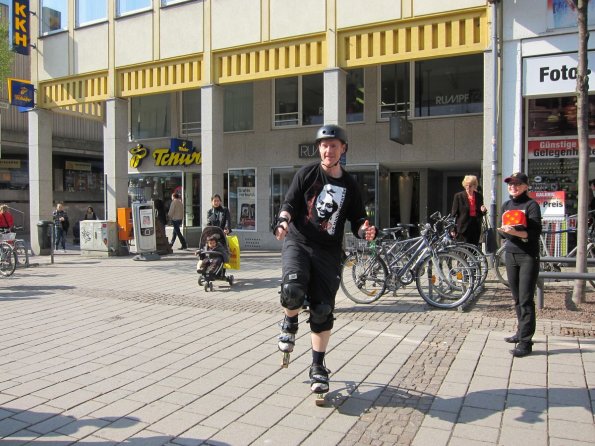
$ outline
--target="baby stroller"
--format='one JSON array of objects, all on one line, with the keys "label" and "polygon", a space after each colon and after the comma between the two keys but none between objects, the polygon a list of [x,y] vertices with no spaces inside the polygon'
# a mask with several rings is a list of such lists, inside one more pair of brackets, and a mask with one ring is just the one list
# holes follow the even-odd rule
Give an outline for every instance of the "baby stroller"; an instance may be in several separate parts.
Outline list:
[{"label": "baby stroller", "polygon": [[[233,275],[227,275],[223,264],[229,261],[230,253],[225,234],[222,229],[216,226],[206,226],[202,231],[200,243],[200,249],[195,253],[201,259],[197,264],[197,272],[199,275],[198,282],[199,286],[204,286],[205,291],[213,291],[213,281],[218,280],[223,280],[228,282],[231,287],[234,279]],[[214,239],[217,244],[212,244]]]}]

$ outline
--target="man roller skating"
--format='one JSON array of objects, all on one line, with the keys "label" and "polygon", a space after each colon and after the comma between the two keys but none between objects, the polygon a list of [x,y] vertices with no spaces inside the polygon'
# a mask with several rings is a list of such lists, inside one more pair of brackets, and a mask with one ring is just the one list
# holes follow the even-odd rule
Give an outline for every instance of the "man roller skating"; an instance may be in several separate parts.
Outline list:
[{"label": "man roller skating", "polygon": [[345,130],[337,125],[324,125],[317,131],[316,142],[321,160],[302,167],[295,175],[280,210],[274,232],[277,240],[284,240],[282,255],[282,267],[281,304],[284,310],[278,347],[284,354],[283,366],[288,366],[289,354],[293,350],[298,329],[298,316],[307,295],[310,309],[309,325],[311,330],[312,362],[309,374],[312,392],[321,395],[329,391],[329,371],[325,366],[325,355],[333,327],[335,299],[340,283],[340,276],[343,234],[346,221],[350,220],[352,232],[359,238],[374,240],[377,229],[368,222],[360,190],[356,182],[340,164],[340,158],[347,150],[347,139]]}]

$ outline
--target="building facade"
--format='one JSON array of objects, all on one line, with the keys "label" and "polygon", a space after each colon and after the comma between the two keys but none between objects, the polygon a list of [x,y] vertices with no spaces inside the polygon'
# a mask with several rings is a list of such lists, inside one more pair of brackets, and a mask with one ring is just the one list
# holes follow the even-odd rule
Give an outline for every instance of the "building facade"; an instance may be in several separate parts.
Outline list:
[{"label": "building facade", "polygon": [[[62,110],[57,110],[52,116],[52,125],[51,184],[53,195],[47,205],[52,210],[57,202],[65,203],[66,208],[75,222],[83,215],[87,206],[93,206],[99,214],[103,212],[103,171],[102,148],[102,123],[96,120],[90,120]],[[12,207],[16,225],[24,227],[24,232],[30,231],[29,206],[29,181],[28,116],[27,111],[8,104],[8,89],[6,83],[0,87],[0,202]],[[11,77],[19,79],[29,79],[31,68],[29,57],[15,54],[11,70]],[[9,24],[11,14],[8,2],[0,3],[0,19]],[[42,216],[42,220],[52,217],[50,212]]]},{"label": "building facade", "polygon": [[[37,88],[37,108],[29,113],[29,154],[32,165],[31,221],[46,213],[51,191],[45,182],[52,177],[47,165],[47,142],[55,131],[51,116],[61,110],[73,111],[103,124],[103,159],[107,218],[114,219],[118,207],[128,207],[130,202],[157,199],[167,201],[173,191],[182,192],[186,208],[185,229],[190,236],[204,224],[212,194],[220,194],[231,211],[233,226],[244,248],[263,249],[281,248],[269,230],[295,170],[318,157],[313,145],[316,129],[325,122],[346,126],[350,146],[344,164],[355,176],[363,191],[370,220],[380,226],[423,221],[433,211],[449,212],[452,198],[465,174],[474,173],[481,177],[486,163],[490,164],[490,148],[485,146],[484,116],[486,67],[491,65],[489,7],[485,0],[438,2],[431,0],[308,0],[293,3],[280,0],[113,0],[38,0],[30,3],[32,40],[31,77]],[[412,123],[412,144],[400,145],[388,138],[393,115]]]},{"label": "building facade", "polygon": [[[551,0],[536,2],[504,2],[502,14],[502,126],[502,172],[506,174],[518,170],[527,171],[531,184],[530,191],[540,204],[544,220],[556,230],[574,224],[573,217],[577,212],[578,187],[588,188],[588,184],[578,185],[578,150],[576,94],[576,70],[578,62],[578,40],[576,12],[567,1]],[[589,128],[591,151],[589,167],[589,179],[595,179],[595,152],[592,147],[595,142],[595,115],[589,117]],[[559,236],[552,245],[552,253],[560,254],[567,250],[567,240]],[[588,67],[595,66],[595,42],[589,40]],[[589,2],[589,30],[595,26],[595,3]],[[590,93],[595,91],[595,79],[591,74],[589,84]],[[595,113],[595,96],[589,96],[590,109]]]}]

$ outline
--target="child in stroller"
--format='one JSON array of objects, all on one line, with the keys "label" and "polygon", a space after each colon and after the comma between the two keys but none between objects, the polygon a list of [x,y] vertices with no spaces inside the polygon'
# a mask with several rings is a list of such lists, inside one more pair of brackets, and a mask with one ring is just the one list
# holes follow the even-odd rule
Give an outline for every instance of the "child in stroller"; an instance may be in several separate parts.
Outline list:
[{"label": "child in stroller", "polygon": [[205,291],[213,291],[213,280],[226,280],[230,286],[233,284],[233,275],[226,276],[223,264],[229,260],[229,251],[224,233],[219,227],[204,227],[201,239],[201,248],[195,253],[200,259],[197,265],[197,272],[200,276],[198,280],[199,287],[204,285]]}]

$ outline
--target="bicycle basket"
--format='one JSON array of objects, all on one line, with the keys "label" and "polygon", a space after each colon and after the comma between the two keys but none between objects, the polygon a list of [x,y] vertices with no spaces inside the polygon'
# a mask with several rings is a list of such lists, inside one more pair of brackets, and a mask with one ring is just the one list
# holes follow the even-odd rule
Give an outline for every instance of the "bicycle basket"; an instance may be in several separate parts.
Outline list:
[{"label": "bicycle basket", "polygon": [[8,242],[13,241],[14,241],[16,237],[16,233],[12,232],[7,232],[9,233],[0,233],[0,241]]}]

